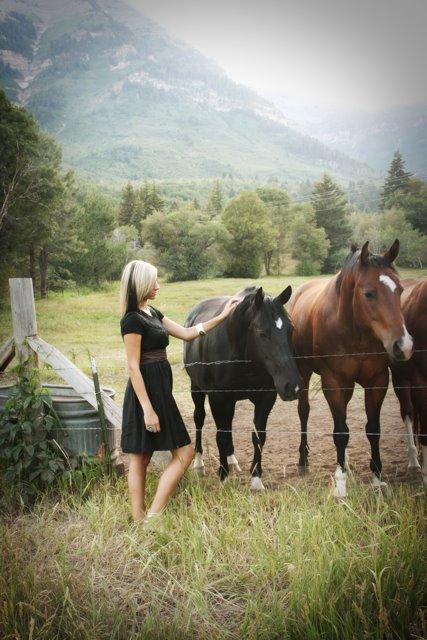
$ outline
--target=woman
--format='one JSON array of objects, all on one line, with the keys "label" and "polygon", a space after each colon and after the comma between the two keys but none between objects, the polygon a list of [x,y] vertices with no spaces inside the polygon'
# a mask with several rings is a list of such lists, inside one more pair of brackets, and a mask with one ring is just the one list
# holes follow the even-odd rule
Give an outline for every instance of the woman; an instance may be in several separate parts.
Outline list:
[{"label": "woman", "polygon": [[134,521],[140,520],[145,514],[145,484],[147,468],[154,450],[171,450],[171,460],[161,475],[151,507],[144,519],[145,524],[151,517],[161,513],[194,456],[194,448],[172,393],[172,370],[166,355],[166,347],[169,343],[169,335],[188,341],[203,335],[224,320],[238,301],[231,298],[219,315],[205,322],[192,327],[184,327],[165,316],[156,308],[148,304],[148,300],[155,300],[159,287],[157,280],[157,269],[152,265],[141,260],[133,260],[125,266],[121,278],[120,301],[122,318],[120,322],[121,332],[125,347],[129,377],[124,399],[121,444],[122,451],[130,456],[128,483]]}]

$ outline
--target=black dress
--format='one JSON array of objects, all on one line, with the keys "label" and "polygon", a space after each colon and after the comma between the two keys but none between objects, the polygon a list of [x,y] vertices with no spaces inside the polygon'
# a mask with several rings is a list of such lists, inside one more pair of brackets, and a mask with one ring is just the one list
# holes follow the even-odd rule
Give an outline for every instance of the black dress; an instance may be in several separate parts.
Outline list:
[{"label": "black dress", "polygon": [[[134,453],[151,452],[157,450],[172,450],[189,444],[191,440],[184,423],[172,393],[173,380],[171,367],[168,360],[153,362],[140,362],[140,369],[151,404],[159,419],[160,432],[154,433],[146,430],[143,410],[129,377],[124,398],[122,420],[121,446],[123,453]],[[142,336],[141,345],[141,352],[166,348],[169,343],[169,334],[162,322],[163,314],[155,308],[150,306],[152,316],[142,310],[127,312],[120,322],[122,338],[126,333],[138,333]]]}]

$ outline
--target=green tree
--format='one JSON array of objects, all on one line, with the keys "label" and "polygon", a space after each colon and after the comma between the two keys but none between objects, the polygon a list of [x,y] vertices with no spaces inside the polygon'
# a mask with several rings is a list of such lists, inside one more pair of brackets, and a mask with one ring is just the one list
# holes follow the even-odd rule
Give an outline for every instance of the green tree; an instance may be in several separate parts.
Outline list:
[{"label": "green tree", "polygon": [[141,233],[143,222],[156,211],[163,211],[165,205],[164,201],[158,193],[154,181],[150,186],[146,180],[144,185],[139,188],[137,195],[137,202],[135,212],[133,219],[133,224]]},{"label": "green tree", "polygon": [[205,207],[207,213],[210,218],[214,218],[220,216],[222,212],[223,208],[223,200],[222,189],[220,180],[216,180]]},{"label": "green tree", "polygon": [[7,97],[4,90],[0,89],[0,230],[8,216],[13,216],[16,205],[26,202],[40,202],[43,198],[45,185],[39,168],[40,160],[40,137],[41,131],[34,117],[23,108],[13,105]]},{"label": "green tree", "polygon": [[403,210],[409,223],[416,229],[422,233],[427,235],[427,183],[419,178],[414,178],[410,180],[406,192],[400,191],[393,196],[394,207],[396,207]]},{"label": "green tree", "polygon": [[411,267],[423,267],[427,261],[427,244],[424,236],[407,221],[404,211],[396,208],[392,208],[378,214],[352,214],[353,232],[352,238],[357,244],[361,245],[368,239],[373,252],[381,253],[388,248],[395,238],[400,239],[400,250],[397,260],[399,265]]},{"label": "green tree", "polygon": [[281,272],[281,259],[287,250],[287,241],[289,229],[290,217],[290,206],[291,202],[288,194],[285,190],[271,187],[259,187],[256,191],[257,194],[267,207],[273,232],[272,243],[264,249],[264,265],[267,276],[271,274],[273,265],[278,276]]},{"label": "green tree", "polygon": [[137,197],[134,189],[131,183],[129,182],[122,188],[122,194],[118,212],[118,220],[119,226],[132,225],[134,222],[137,206]]},{"label": "green tree", "polygon": [[328,273],[333,272],[340,266],[347,251],[348,242],[351,235],[351,230],[348,219],[346,198],[343,191],[332,179],[326,172],[321,181],[315,183],[312,195],[311,202],[315,215],[316,224],[318,228],[323,228],[330,243],[327,255],[323,263],[322,269],[322,273]]},{"label": "green tree", "polygon": [[193,280],[200,279],[207,276],[214,268],[214,256],[213,247],[222,231],[218,222],[209,220],[208,215],[188,205],[184,205],[179,209],[171,213],[155,212],[147,218],[143,225],[143,233],[146,240],[153,245],[157,252],[160,264],[166,270],[169,281]]},{"label": "green tree", "polygon": [[76,279],[81,282],[99,287],[102,281],[106,279],[106,274],[111,257],[111,247],[109,242],[114,228],[114,211],[113,206],[109,199],[99,193],[95,188],[80,192],[79,198],[81,206],[77,220],[79,238],[84,244],[86,251],[78,257],[74,265]]},{"label": "green tree", "polygon": [[406,171],[403,158],[398,149],[394,154],[394,155],[389,168],[387,176],[380,195],[380,209],[384,210],[393,206],[394,204],[394,197],[399,193],[406,193],[409,189],[410,179],[412,174]]},{"label": "green tree", "polygon": [[327,238],[325,230],[316,226],[316,221],[314,211],[310,205],[295,205],[292,209],[292,221],[289,227],[289,231],[291,254],[296,262],[296,273],[303,276],[314,275],[320,273],[324,261],[328,253],[330,242]]},{"label": "green tree", "polygon": [[275,239],[267,207],[255,192],[244,191],[228,203],[222,215],[222,221],[227,233],[222,240],[222,246],[225,252],[225,275],[235,277],[259,277],[261,270],[265,248],[271,246]]}]

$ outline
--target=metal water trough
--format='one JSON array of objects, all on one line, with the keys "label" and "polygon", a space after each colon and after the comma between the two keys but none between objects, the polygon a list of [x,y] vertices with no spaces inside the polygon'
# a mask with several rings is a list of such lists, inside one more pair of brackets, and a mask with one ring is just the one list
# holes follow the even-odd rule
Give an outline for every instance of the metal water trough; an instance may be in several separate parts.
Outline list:
[{"label": "metal water trough", "polygon": [[[94,408],[69,385],[51,384],[45,383],[41,386],[50,390],[53,401],[53,406],[59,417],[62,425],[67,431],[66,436],[61,430],[54,430],[58,440],[65,450],[74,455],[86,454],[95,457],[102,442],[102,431],[98,411]],[[8,385],[0,386],[0,412],[4,411],[4,404],[15,385]],[[115,389],[104,387],[102,389],[109,397],[114,398]],[[110,450],[114,445],[113,440],[113,430],[108,430]]]}]

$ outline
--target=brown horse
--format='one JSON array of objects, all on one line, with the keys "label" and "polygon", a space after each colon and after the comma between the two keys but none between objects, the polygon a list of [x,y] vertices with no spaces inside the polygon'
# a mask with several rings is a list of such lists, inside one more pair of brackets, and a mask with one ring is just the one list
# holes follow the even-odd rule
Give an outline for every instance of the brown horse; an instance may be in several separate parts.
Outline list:
[{"label": "brown horse", "polygon": [[374,475],[373,484],[376,489],[385,491],[387,484],[380,479],[382,467],[379,448],[380,430],[380,411],[387,390],[389,377],[388,370],[389,358],[393,360],[408,360],[412,354],[412,339],[405,327],[400,304],[401,285],[393,263],[399,253],[399,242],[397,239],[383,256],[370,253],[367,241],[360,250],[353,246],[341,270],[333,279],[312,281],[299,288],[290,303],[290,313],[294,327],[294,347],[303,384],[299,399],[298,410],[301,423],[301,436],[299,465],[304,468],[308,465],[307,423],[310,410],[308,396],[309,382],[313,371],[320,375],[324,394],[332,413],[334,424],[334,441],[337,452],[337,468],[335,474],[335,495],[341,497],[346,495],[345,452],[349,439],[349,430],[346,422],[347,406],[352,396],[356,382],[365,388],[365,406],[367,417],[366,431],[371,447],[371,457],[370,468]]},{"label": "brown horse", "polygon": [[391,366],[393,383],[400,405],[401,415],[407,429],[409,461],[408,469],[421,470],[414,440],[414,429],[417,433],[422,449],[422,475],[424,484],[427,485],[427,278],[419,280],[403,281],[404,291],[401,299],[402,311],[406,325],[413,338],[415,351],[409,362],[395,363]]}]

